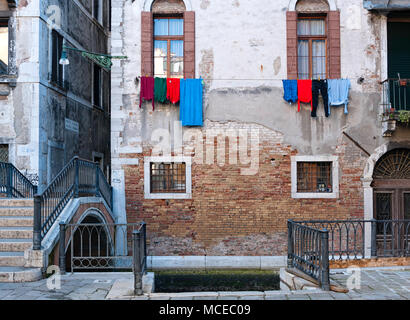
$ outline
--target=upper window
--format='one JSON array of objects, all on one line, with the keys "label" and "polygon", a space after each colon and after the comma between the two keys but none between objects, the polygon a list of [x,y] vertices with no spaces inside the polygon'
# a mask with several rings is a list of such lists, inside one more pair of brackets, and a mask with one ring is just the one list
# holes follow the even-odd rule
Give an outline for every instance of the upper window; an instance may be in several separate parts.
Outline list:
[{"label": "upper window", "polygon": [[184,20],[181,18],[157,17],[154,20],[154,77],[163,77],[182,78],[184,75]]},{"label": "upper window", "polygon": [[93,17],[98,21],[101,23],[102,23],[102,0],[93,0]]},{"label": "upper window", "polygon": [[294,156],[291,160],[292,198],[339,198],[338,158],[334,156]]},{"label": "upper window", "polygon": [[327,79],[326,64],[327,59],[326,52],[326,41],[327,37],[326,32],[326,23],[324,17],[299,17],[297,24],[298,48],[298,79]]},{"label": "upper window", "polygon": [[94,63],[93,76],[93,102],[94,106],[101,108],[102,106],[102,88],[103,84],[102,79],[102,69],[99,65],[95,64]]},{"label": "upper window", "polygon": [[8,19],[0,19],[0,74],[8,74],[8,70],[9,50],[9,36]]},{"label": "upper window", "polygon": [[52,60],[51,81],[58,85],[62,87],[64,86],[63,75],[63,67],[59,62],[61,57],[63,46],[63,38],[57,31],[53,30],[52,33]]}]

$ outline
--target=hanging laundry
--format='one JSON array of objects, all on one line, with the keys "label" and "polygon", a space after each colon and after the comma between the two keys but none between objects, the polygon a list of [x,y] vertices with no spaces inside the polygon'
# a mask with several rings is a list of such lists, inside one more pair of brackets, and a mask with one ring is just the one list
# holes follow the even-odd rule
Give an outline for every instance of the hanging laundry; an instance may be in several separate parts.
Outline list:
[{"label": "hanging laundry", "polygon": [[313,111],[312,98],[312,80],[297,80],[298,90],[298,112],[300,112],[300,103],[311,103],[312,109]]},{"label": "hanging laundry", "polygon": [[167,81],[167,98],[171,103],[176,104],[180,99],[180,79],[176,78],[168,78]]},{"label": "hanging laundry", "polygon": [[203,90],[202,79],[181,79],[180,84],[180,119],[182,122],[182,126],[203,126]]},{"label": "hanging laundry", "polygon": [[155,109],[154,100],[154,78],[152,77],[141,77],[141,81],[140,98],[140,107],[141,109],[143,99],[149,101],[147,100],[152,100],[152,104],[153,110]]},{"label": "hanging laundry", "polygon": [[284,97],[283,97],[285,101],[286,101],[290,104],[292,103],[296,103],[298,100],[297,80],[283,80]]},{"label": "hanging laundry", "polygon": [[343,105],[345,106],[344,111],[345,114],[349,114],[348,113],[349,91],[351,84],[349,79],[331,79],[333,80],[328,80],[328,85],[329,107],[329,115],[330,113],[330,106],[338,106]]},{"label": "hanging laundry", "polygon": [[321,93],[323,99],[325,112],[325,117],[329,117],[330,113],[329,113],[328,94],[328,87],[327,80],[312,80],[312,109],[311,116],[316,118],[317,114],[317,110],[319,97],[319,93]]},{"label": "hanging laundry", "polygon": [[161,103],[165,103],[167,99],[167,79],[165,78],[155,78],[154,85],[154,95],[155,101],[157,101]]}]

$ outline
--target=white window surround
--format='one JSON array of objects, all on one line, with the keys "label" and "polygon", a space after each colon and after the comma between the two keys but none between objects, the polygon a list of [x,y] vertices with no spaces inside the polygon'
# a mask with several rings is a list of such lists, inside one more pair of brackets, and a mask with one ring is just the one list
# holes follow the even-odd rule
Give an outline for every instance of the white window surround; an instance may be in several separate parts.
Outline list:
[{"label": "white window surround", "polygon": [[[179,156],[174,157],[170,156],[163,156],[159,157],[144,157],[144,198],[147,199],[192,199],[192,170],[191,172],[192,164],[192,158]],[[151,183],[150,174],[150,163],[160,163],[163,162],[173,162],[180,163],[184,162],[186,165],[186,193],[151,193],[151,188],[150,181]]]},{"label": "white window surround", "polygon": [[[292,198],[301,199],[335,199],[339,198],[339,171],[338,156],[291,156],[291,186]],[[332,193],[303,193],[297,192],[297,162],[332,162]]]}]

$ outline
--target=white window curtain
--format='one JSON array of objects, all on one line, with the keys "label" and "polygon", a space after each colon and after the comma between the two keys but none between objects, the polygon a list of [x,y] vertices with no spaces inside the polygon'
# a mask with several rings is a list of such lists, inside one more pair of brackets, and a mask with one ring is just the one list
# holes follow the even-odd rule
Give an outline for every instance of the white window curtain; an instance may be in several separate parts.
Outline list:
[{"label": "white window curtain", "polygon": [[301,79],[308,79],[309,77],[309,44],[308,40],[299,40],[298,45],[298,78]]},{"label": "white window curtain", "polygon": [[298,20],[298,25],[297,29],[299,37],[300,36],[320,36],[325,35],[325,21],[322,19],[302,19]]}]

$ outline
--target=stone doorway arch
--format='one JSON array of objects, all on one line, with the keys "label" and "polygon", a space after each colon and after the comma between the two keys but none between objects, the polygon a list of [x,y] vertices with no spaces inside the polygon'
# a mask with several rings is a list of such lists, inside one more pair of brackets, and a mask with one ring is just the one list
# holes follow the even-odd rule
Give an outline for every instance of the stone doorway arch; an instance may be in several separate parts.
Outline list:
[{"label": "stone doorway arch", "polygon": [[[371,220],[377,217],[376,198],[378,193],[383,194],[383,188],[388,191],[389,187],[392,190],[400,190],[405,193],[407,193],[407,187],[410,191],[410,180],[408,176],[405,176],[404,179],[399,179],[401,172],[406,170],[404,168],[404,164],[396,170],[394,170],[394,165],[390,163],[390,170],[383,163],[388,163],[391,161],[389,157],[394,157],[395,155],[402,154],[400,159],[398,163],[402,163],[406,160],[400,150],[406,154],[410,153],[409,143],[398,143],[390,142],[382,145],[369,157],[364,170],[362,181],[364,196],[364,220]],[[371,241],[370,237],[371,233],[371,228],[370,224],[366,224],[365,231],[365,253],[366,257],[370,257],[370,253]],[[402,203],[401,213],[397,211],[393,214],[391,218],[404,217],[405,211],[405,204]],[[396,202],[396,208],[393,210],[398,210],[398,202],[403,201],[396,197],[391,200]],[[384,178],[381,176],[384,170]],[[391,179],[386,179],[390,176]],[[379,199],[381,202],[383,199]]]}]

